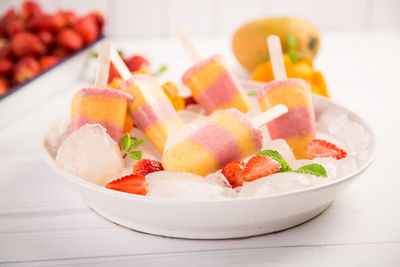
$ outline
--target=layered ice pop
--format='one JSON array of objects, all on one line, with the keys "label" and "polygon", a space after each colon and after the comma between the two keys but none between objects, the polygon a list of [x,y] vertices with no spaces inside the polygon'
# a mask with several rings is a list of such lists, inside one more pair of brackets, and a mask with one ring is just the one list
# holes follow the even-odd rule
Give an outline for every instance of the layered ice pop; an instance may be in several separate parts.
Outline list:
[{"label": "layered ice pop", "polygon": [[111,47],[109,42],[105,41],[101,44],[99,55],[98,65],[95,82],[95,87],[83,88],[74,95],[71,105],[71,122],[70,129],[71,133],[77,130],[82,126],[86,124],[100,124],[106,129],[108,133],[118,144],[123,135],[124,124],[127,112],[127,104],[132,100],[132,96],[125,92],[113,89],[106,88],[107,81],[108,77],[110,57],[110,51]]},{"label": "layered ice pop", "polygon": [[91,124],[101,124],[106,129],[108,134],[118,143],[122,137],[128,102],[132,101],[132,96],[125,92],[113,89],[92,87],[94,88],[83,88],[74,95],[71,105],[71,125],[70,127],[71,133],[88,123]]},{"label": "layered ice pop", "polygon": [[285,139],[288,144],[291,148],[294,154],[297,159],[306,159],[306,148],[308,143],[315,138],[315,132],[316,132],[311,90],[310,84],[301,79],[292,78],[281,81],[273,81],[267,84],[257,92],[257,98],[260,106],[263,111],[267,110],[278,104],[282,104],[287,105],[289,112],[276,119],[267,123],[269,134],[272,139]]},{"label": "layered ice pop", "polygon": [[223,56],[219,55],[216,55],[198,62],[183,74],[182,81],[191,91],[195,100],[206,109],[206,111],[210,114],[216,110],[232,108],[235,108],[244,113],[251,109],[251,104],[248,96],[234,75],[229,69]]},{"label": "layered ice pop", "polygon": [[128,112],[138,129],[140,129],[160,152],[162,152],[166,141],[169,134],[183,124],[177,113],[156,79],[152,76],[147,74],[135,74],[123,82],[120,87],[131,95],[133,96],[133,101],[128,104]]},{"label": "layered ice pop", "polygon": [[279,116],[287,111],[286,107],[281,105],[251,120],[248,119],[243,113],[234,108],[214,113],[205,124],[187,134],[182,140],[178,141],[165,149],[162,159],[162,164],[165,170],[172,171],[179,171],[192,173],[204,176],[216,171],[224,166],[231,161],[243,159],[257,152],[262,148],[263,138],[262,133],[258,126]]},{"label": "layered ice pop", "polygon": [[279,37],[275,36],[269,36],[267,40],[275,81],[270,82],[258,90],[257,95],[258,102],[263,112],[279,104],[287,105],[289,112],[267,124],[268,129],[271,139],[285,139],[297,159],[306,159],[306,148],[308,143],[315,138],[315,122],[311,90],[310,84],[304,80],[295,78],[287,79],[286,75],[285,66],[283,62],[282,53]]}]

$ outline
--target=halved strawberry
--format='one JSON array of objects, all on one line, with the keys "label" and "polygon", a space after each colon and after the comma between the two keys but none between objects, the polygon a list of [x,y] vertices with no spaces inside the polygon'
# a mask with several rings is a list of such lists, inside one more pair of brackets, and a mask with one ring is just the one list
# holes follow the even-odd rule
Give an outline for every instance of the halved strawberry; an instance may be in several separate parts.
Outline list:
[{"label": "halved strawberry", "polygon": [[129,193],[142,195],[146,195],[146,194],[148,190],[148,186],[146,178],[144,176],[140,175],[131,174],[110,182],[105,186],[106,188],[118,191]]},{"label": "halved strawberry", "polygon": [[245,167],[245,163],[243,161],[235,160],[229,163],[223,168],[221,173],[224,175],[229,182],[232,187],[233,188],[244,185],[243,184],[243,179],[242,174]]},{"label": "halved strawberry", "polygon": [[139,55],[134,55],[130,57],[125,59],[124,60],[124,61],[129,70],[132,72],[142,69],[143,69],[147,70],[149,67],[149,61],[145,58]]},{"label": "halved strawberry", "polygon": [[142,159],[138,161],[137,161],[133,167],[133,174],[136,174],[145,176],[150,173],[157,171],[162,171],[163,169],[161,162],[155,160],[147,159]]},{"label": "halved strawberry", "polygon": [[342,149],[338,148],[337,146],[327,141],[318,139],[314,139],[316,140],[313,140],[307,144],[307,156],[310,160],[311,159],[323,157],[331,157],[338,160],[346,157],[347,156],[347,152]]},{"label": "halved strawberry", "polygon": [[244,169],[243,174],[243,180],[247,182],[249,182],[278,172],[280,167],[280,164],[275,160],[267,156],[263,155],[255,155],[248,161]]}]

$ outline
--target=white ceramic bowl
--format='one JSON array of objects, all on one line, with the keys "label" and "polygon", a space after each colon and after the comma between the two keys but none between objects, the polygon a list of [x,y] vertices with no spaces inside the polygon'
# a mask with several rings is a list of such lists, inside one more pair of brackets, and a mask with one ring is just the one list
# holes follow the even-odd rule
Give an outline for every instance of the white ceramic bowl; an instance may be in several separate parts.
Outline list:
[{"label": "white ceramic bowl", "polygon": [[45,147],[45,139],[43,143],[46,161],[63,177],[68,179],[88,205],[95,211],[104,217],[116,223],[138,231],[164,236],[184,238],[203,239],[216,239],[244,237],[269,233],[289,228],[304,222],[318,215],[328,208],[337,196],[341,192],[365,171],[373,161],[375,153],[375,139],[371,130],[360,117],[348,110],[322,97],[314,96],[315,110],[317,114],[326,109],[334,107],[345,111],[351,119],[363,125],[372,137],[369,146],[371,154],[359,168],[346,176],[325,184],[291,192],[257,197],[233,199],[192,201],[186,200],[160,199],[130,194],[111,190],[89,183],[61,169],[54,163],[53,159]]}]

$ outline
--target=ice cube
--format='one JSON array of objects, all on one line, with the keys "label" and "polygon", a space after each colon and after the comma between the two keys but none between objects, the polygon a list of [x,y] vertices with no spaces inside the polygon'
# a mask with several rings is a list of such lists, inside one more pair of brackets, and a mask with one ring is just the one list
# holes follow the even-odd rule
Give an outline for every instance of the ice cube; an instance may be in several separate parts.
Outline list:
[{"label": "ice cube", "polygon": [[[161,161],[161,159],[162,155],[148,139],[141,130],[137,129],[138,128],[133,128],[130,132],[130,136],[136,138],[140,140],[144,140],[146,141],[134,149],[142,151],[142,158],[147,159],[151,159],[159,161]],[[133,159],[128,156],[127,155],[124,159],[124,165],[127,169],[127,167],[131,167],[138,161],[134,159]]]},{"label": "ice cube", "polygon": [[201,114],[186,110],[181,110],[177,112],[179,116],[185,125],[186,124],[193,123],[198,124],[203,123],[207,121],[207,117]]},{"label": "ice cube", "polygon": [[323,166],[325,169],[329,178],[333,179],[337,177],[337,170],[338,160],[331,158],[326,157],[324,158],[316,158],[312,161]]},{"label": "ice cube", "polygon": [[45,146],[47,150],[52,157],[54,159],[56,155],[57,151],[60,146],[68,136],[70,132],[70,127],[69,129],[70,122],[70,118],[66,116],[53,125],[53,126],[47,134],[45,140]]},{"label": "ice cube", "polygon": [[205,180],[214,183],[218,184],[224,187],[228,187],[231,188],[231,186],[229,182],[226,178],[221,172],[221,170],[217,170],[219,171],[210,174],[205,177]]},{"label": "ice cube", "polygon": [[301,189],[312,186],[312,184],[309,178],[305,175],[299,174],[292,172],[286,172],[282,173],[278,173],[246,183],[244,183],[237,197],[246,197],[259,196],[287,192]]},{"label": "ice cube", "polygon": [[306,165],[312,164],[313,162],[312,160],[302,159],[300,160],[295,160],[292,162],[291,162],[290,166],[293,170],[297,169]]},{"label": "ice cube", "polygon": [[339,109],[335,108],[332,108],[325,111],[317,118],[317,122],[316,127],[318,131],[328,132],[329,127],[333,121],[340,120],[346,118],[347,118],[347,114],[343,111]]},{"label": "ice cube", "polygon": [[226,198],[224,191],[225,191],[225,187],[217,183],[211,182],[205,179],[204,177],[193,174],[181,172],[159,171],[161,172],[154,172],[146,176],[148,183],[148,196],[163,198],[184,199],[198,200],[215,199],[219,199]]},{"label": "ice cube", "polygon": [[57,165],[71,173],[87,181],[98,185],[103,186],[108,182],[120,176],[124,166],[119,146],[107,133],[105,128],[98,124],[86,124],[78,130],[73,132],[63,143],[58,150],[55,161]]},{"label": "ice cube", "polygon": [[350,174],[357,169],[357,162],[353,157],[347,156],[346,158],[338,160],[337,163],[337,177],[340,178],[341,178]]},{"label": "ice cube", "polygon": [[296,160],[293,153],[291,149],[287,143],[284,139],[266,140],[264,139],[263,149],[267,149],[274,150],[278,151],[289,164],[289,165]]}]

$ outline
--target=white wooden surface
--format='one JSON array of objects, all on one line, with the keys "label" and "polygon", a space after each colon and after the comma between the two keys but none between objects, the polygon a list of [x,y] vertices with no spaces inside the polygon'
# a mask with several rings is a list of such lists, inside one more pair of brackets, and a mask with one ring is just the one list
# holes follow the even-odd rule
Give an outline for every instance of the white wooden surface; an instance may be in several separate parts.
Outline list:
[{"label": "white wooden surface", "polygon": [[[184,25],[190,32],[192,36],[211,37],[232,34],[238,26],[250,20],[260,17],[272,16],[293,15],[304,17],[312,22],[324,31],[363,31],[400,30],[400,20],[398,14],[400,7],[400,1],[395,0],[301,0],[194,0],[69,0],[35,0],[43,5],[44,9],[50,11],[62,8],[72,9],[82,14],[94,9],[102,11],[106,16],[108,20],[106,31],[109,36],[116,37],[134,37],[149,38],[170,37],[174,36],[174,30],[177,25]],[[0,0],[0,13],[12,6],[19,6],[23,0]]]},{"label": "white wooden surface", "polygon": [[[121,266],[325,266],[400,266],[400,216],[399,212],[400,194],[400,181],[398,173],[400,116],[400,87],[398,83],[400,55],[396,52],[400,44],[400,37],[398,33],[386,34],[327,34],[323,36],[323,46],[315,64],[324,71],[334,100],[349,107],[365,118],[375,130],[378,143],[378,157],[368,171],[334,202],[332,206],[320,216],[304,224],[278,233],[250,238],[227,240],[185,240],[160,237],[137,232],[118,226],[100,217],[86,206],[64,180],[51,170],[42,159],[40,148],[40,140],[45,129],[67,109],[72,94],[88,81],[82,81],[71,85],[53,84],[48,86],[65,86],[65,93],[53,97],[12,124],[0,130],[0,266],[49,266],[72,265]],[[155,66],[168,62],[169,70],[162,79],[172,78],[177,81],[185,68],[189,66],[190,62],[177,41],[143,41],[122,39],[116,41],[115,46],[125,48],[126,52],[141,52],[150,57]],[[205,55],[229,50],[229,39],[197,40],[198,49]]]}]

